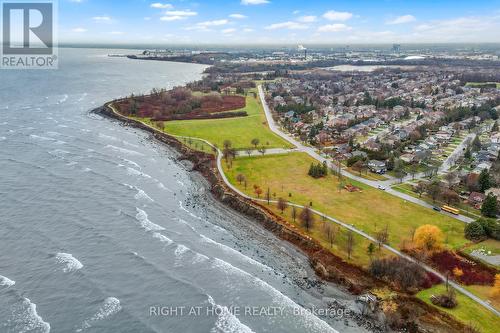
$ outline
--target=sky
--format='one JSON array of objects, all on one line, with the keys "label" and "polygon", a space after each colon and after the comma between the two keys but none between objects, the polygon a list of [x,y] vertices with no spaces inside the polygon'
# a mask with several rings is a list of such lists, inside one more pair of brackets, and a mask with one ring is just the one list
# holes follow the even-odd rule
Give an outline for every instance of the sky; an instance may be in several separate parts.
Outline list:
[{"label": "sky", "polygon": [[437,43],[500,42],[500,0],[359,0],[337,1],[311,0],[172,0],[168,1],[124,0],[58,0],[58,12],[59,42],[64,43],[84,43],[207,44],[213,43],[224,44],[314,44]]}]

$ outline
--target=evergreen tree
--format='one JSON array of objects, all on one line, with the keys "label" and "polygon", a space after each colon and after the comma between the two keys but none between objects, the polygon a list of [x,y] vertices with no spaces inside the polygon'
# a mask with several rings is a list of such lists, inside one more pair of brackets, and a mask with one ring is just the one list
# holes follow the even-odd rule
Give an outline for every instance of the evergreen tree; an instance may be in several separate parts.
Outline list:
[{"label": "evergreen tree", "polygon": [[489,194],[483,203],[481,210],[482,215],[486,216],[487,217],[495,218],[498,213],[498,207],[497,198],[491,194]]},{"label": "evergreen tree", "polygon": [[493,126],[492,128],[492,132],[498,132],[499,128],[498,126],[498,122],[496,121]]},{"label": "evergreen tree", "polygon": [[480,174],[478,180],[481,192],[483,192],[487,190],[491,187],[491,181],[490,176],[488,170],[484,169]]}]

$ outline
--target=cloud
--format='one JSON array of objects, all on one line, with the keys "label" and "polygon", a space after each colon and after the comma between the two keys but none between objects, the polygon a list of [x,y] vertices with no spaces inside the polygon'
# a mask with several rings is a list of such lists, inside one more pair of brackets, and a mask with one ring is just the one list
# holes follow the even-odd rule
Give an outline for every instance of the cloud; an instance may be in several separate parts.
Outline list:
[{"label": "cloud", "polygon": [[242,14],[234,13],[235,14],[230,14],[229,17],[236,19],[244,19],[248,17]]},{"label": "cloud", "polygon": [[291,21],[286,21],[288,22],[284,22],[272,24],[265,27],[266,30],[289,29],[292,30],[308,29],[308,26],[300,23]]},{"label": "cloud", "polygon": [[299,22],[309,23],[314,22],[317,20],[317,17],[312,15],[306,15],[308,16],[303,16],[299,18],[298,19]]},{"label": "cloud", "polygon": [[162,17],[159,19],[162,21],[175,21],[187,19],[189,17],[195,16],[199,13],[193,11],[187,10],[175,10],[171,11],[166,11]]},{"label": "cloud", "polygon": [[157,3],[153,3],[149,6],[152,8],[163,9],[170,9],[174,7],[170,4]]},{"label": "cloud", "polygon": [[167,11],[166,10],[165,15],[170,16],[195,16],[199,13],[193,11],[187,10],[176,10],[174,11]]},{"label": "cloud", "polygon": [[96,16],[91,18],[93,19],[93,20],[97,22],[108,22],[108,23],[112,21],[111,17],[107,16]]},{"label": "cloud", "polygon": [[82,33],[87,32],[87,29],[79,27],[78,28],[74,28],[70,31],[77,33]]},{"label": "cloud", "polygon": [[317,31],[320,32],[335,32],[348,31],[352,29],[351,27],[341,23],[336,23],[338,24],[331,24],[320,26]]},{"label": "cloud", "polygon": [[416,21],[416,18],[414,16],[410,15],[402,15],[404,16],[400,16],[392,20],[386,22],[386,24],[392,25],[399,24],[403,24],[412,22]]},{"label": "cloud", "polygon": [[247,32],[252,32],[255,30],[251,28],[246,28],[244,29],[243,30],[243,31],[249,33]]},{"label": "cloud", "polygon": [[330,10],[323,14],[323,17],[328,20],[333,21],[346,21],[352,18],[353,16],[353,14],[349,12],[339,12],[334,10]]},{"label": "cloud", "polygon": [[122,35],[125,33],[121,31],[111,31],[110,34],[115,35]]},{"label": "cloud", "polygon": [[267,4],[271,2],[267,0],[241,0],[241,4],[244,5],[256,5]]},{"label": "cloud", "polygon": [[230,34],[235,32],[237,30],[233,28],[227,28],[229,29],[225,29],[221,31],[223,34]]},{"label": "cloud", "polygon": [[229,23],[230,22],[226,19],[219,19],[221,20],[216,20],[200,22],[196,24],[197,26],[202,27],[208,27],[225,25]]}]

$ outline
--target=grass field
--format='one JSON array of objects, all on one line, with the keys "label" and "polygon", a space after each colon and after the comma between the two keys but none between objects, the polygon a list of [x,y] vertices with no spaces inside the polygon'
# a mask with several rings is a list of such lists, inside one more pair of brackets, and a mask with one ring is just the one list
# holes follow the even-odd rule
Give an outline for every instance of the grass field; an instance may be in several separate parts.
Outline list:
[{"label": "grass field", "polygon": [[165,122],[165,131],[170,134],[195,137],[204,139],[222,148],[224,140],[230,140],[234,148],[241,149],[252,147],[251,140],[255,138],[260,140],[259,146],[263,146],[267,148],[292,148],[291,144],[285,141],[271,131],[268,127],[265,115],[258,97],[254,98],[253,94],[249,94],[246,98],[246,106],[243,110],[247,112],[248,116],[235,118],[202,120],[193,120],[171,121]]},{"label": "grass field", "polygon": [[[458,306],[453,309],[447,309],[439,307],[439,309],[452,315],[466,324],[471,324],[479,329],[483,333],[494,333],[498,332],[498,327],[500,327],[500,319],[493,313],[484,309],[484,308],[467,297],[459,293],[457,293]],[[430,300],[430,297],[445,292],[445,286],[441,284],[420,292],[416,296],[429,304],[433,305]]]},{"label": "grass field", "polygon": [[[411,238],[414,229],[423,224],[435,224],[445,233],[447,244],[452,248],[460,247],[467,242],[463,236],[463,226],[462,222],[409,202],[363,184],[350,180],[344,180],[360,188],[362,192],[348,192],[344,189],[339,193],[337,186],[340,182],[332,175],[319,179],[315,179],[307,175],[310,164],[316,161],[304,153],[292,153],[283,155],[272,155],[261,157],[240,157],[233,161],[233,166],[230,170],[225,165],[225,172],[231,182],[248,194],[254,196],[253,185],[259,186],[265,191],[270,188],[271,193],[276,193],[276,197],[282,197],[297,204],[308,205],[311,201],[314,208],[373,235],[387,225],[389,226],[389,236],[390,244],[396,247],[400,245],[402,240]],[[247,189],[237,183],[236,176],[241,173],[247,178]]]}]

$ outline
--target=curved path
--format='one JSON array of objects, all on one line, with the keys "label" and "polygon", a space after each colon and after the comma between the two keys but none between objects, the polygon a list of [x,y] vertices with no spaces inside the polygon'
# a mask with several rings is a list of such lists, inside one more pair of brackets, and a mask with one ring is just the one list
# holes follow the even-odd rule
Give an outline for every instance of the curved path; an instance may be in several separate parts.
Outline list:
[{"label": "curved path", "polygon": [[[334,169],[336,168],[329,159],[323,157],[312,147],[306,146],[301,142],[282,131],[273,119],[271,111],[267,104],[262,86],[258,85],[259,94],[269,127],[277,135],[296,146],[297,151],[306,153],[315,159],[321,162],[326,162],[329,167]],[[370,180],[357,176],[342,169],[341,173],[345,176],[352,179],[375,188],[383,187],[387,193],[399,197],[404,200],[414,203],[427,208],[432,209],[434,206],[429,204],[424,201],[409,195],[402,193],[391,188],[390,185],[394,184],[397,180],[393,179],[382,181],[378,181]],[[465,223],[472,223],[474,220],[468,217],[461,215],[456,216],[442,211],[441,213],[459,220]]]},{"label": "curved path", "polygon": [[[180,138],[184,138],[202,141],[217,151],[217,168],[225,184],[232,190],[239,195],[247,199],[260,202],[267,202],[267,200],[263,199],[254,198],[244,193],[234,186],[228,179],[224,172],[222,165],[223,155],[220,149],[211,143],[204,139],[193,137],[180,136],[169,134],[174,137]],[[375,238],[351,225],[343,222],[333,217],[324,214],[314,209],[310,208],[312,212],[353,232],[377,244],[379,243]],[[458,291],[494,313],[500,317],[500,312],[488,303],[467,290],[458,284],[452,281],[449,281],[449,285]],[[417,264],[427,271],[432,273],[439,277],[442,281],[446,281],[446,277],[437,271],[392,247],[386,244],[382,244],[383,247],[392,253]],[[141,121],[140,122],[144,125],[159,133],[163,133],[163,132],[152,126]],[[302,209],[305,208],[304,206],[292,203],[288,204]],[[119,114],[111,105],[111,108],[115,114],[119,115]],[[269,203],[278,203],[274,200],[270,200]],[[261,92],[261,88],[259,85],[259,92]]]}]

